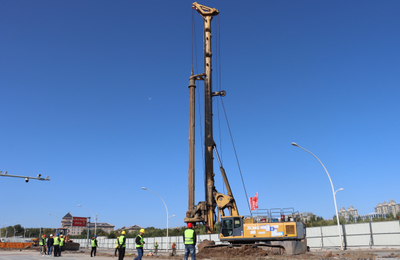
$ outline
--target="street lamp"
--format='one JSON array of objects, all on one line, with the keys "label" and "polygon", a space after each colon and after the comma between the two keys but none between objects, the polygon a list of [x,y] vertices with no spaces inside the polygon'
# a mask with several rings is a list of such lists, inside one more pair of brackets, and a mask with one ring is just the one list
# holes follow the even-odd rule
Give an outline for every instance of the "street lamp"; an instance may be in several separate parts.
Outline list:
[{"label": "street lamp", "polygon": [[16,227],[12,226],[14,230],[14,236],[13,236],[15,239],[15,228]]},{"label": "street lamp", "polygon": [[39,223],[38,221],[37,223],[37,221],[30,218],[27,219],[30,220],[31,220],[35,222],[39,225],[39,239],[41,236],[41,227]]},{"label": "street lamp", "polygon": [[7,238],[7,228],[4,226],[8,223],[4,223],[3,228],[5,229],[6,235],[5,233],[5,238]]},{"label": "street lamp", "polygon": [[[15,231],[15,226],[13,226],[14,230],[14,236],[15,238],[16,229]],[[16,219],[14,222],[15,223],[17,223]]]},{"label": "street lamp", "polygon": [[340,238],[341,248],[342,252],[343,250],[342,233],[341,231],[339,218],[338,213],[336,200],[336,196],[335,196],[337,191],[343,190],[343,188],[340,189],[336,191],[335,192],[334,187],[332,181],[328,172],[324,165],[317,156],[316,156],[311,152],[304,148],[293,142],[291,144],[294,146],[298,147],[309,153],[317,159],[323,167],[329,179],[332,189],[333,196],[334,200],[335,209],[337,221],[337,224]]},{"label": "street lamp", "polygon": [[[90,212],[93,216],[95,220],[95,236],[97,233],[96,234],[97,227],[97,214],[96,212],[96,216],[91,212],[93,211],[91,211],[87,208],[79,204],[78,203],[78,207],[80,207],[84,208]],[[89,230],[88,231],[89,233]]]},{"label": "street lamp", "polygon": [[169,239],[168,230],[169,218],[173,217],[176,215],[169,216],[168,211],[167,205],[166,204],[163,199],[162,199],[160,195],[159,195],[155,192],[148,189],[144,187],[141,188],[144,190],[146,190],[155,194],[161,199],[164,204],[165,208],[166,208],[167,218],[167,254],[169,251]]},{"label": "street lamp", "polygon": [[57,216],[53,215],[50,213],[47,214],[55,217],[60,220],[61,223],[63,221]]}]

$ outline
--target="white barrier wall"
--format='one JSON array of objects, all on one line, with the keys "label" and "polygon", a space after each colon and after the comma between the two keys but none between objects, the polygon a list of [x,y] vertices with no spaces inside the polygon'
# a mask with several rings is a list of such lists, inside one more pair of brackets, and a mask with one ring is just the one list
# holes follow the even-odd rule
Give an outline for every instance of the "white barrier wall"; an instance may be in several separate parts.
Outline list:
[{"label": "white barrier wall", "polygon": [[[394,247],[400,247],[400,221],[385,221],[383,222],[376,222],[352,224],[341,225],[343,245],[348,248],[367,247],[375,248]],[[307,243],[310,248],[319,248],[340,247],[339,231],[337,225],[333,226],[315,227],[307,228]]]},{"label": "white barrier wall", "polygon": [[[369,247],[374,248],[396,247],[400,247],[400,221],[387,221],[383,222],[378,222],[351,224],[341,225],[342,233],[342,240],[345,248]],[[312,227],[306,229],[307,244],[311,249],[334,248],[340,248],[340,244],[339,233],[337,225],[332,226]],[[165,251],[167,248],[167,237],[156,237],[148,238],[144,238],[145,243],[144,248],[146,250],[153,250],[155,241],[157,241],[159,245],[159,250]],[[114,249],[115,247],[116,239],[99,239],[98,241],[99,249]],[[184,249],[183,236],[169,236],[169,249],[171,246],[172,242],[176,242],[178,251]],[[197,235],[197,241],[200,242],[206,239],[215,241],[216,244],[220,244],[218,234],[209,234],[205,235]],[[134,250],[135,248],[135,238],[130,238],[126,240],[127,242],[127,249]],[[87,239],[72,239],[76,242],[81,244],[81,248],[87,248]]]}]

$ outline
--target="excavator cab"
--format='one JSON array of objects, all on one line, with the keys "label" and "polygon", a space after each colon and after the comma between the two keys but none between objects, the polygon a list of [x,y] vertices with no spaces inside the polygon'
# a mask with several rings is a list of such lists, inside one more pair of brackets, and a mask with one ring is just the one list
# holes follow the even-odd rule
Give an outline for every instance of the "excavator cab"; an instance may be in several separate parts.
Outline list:
[{"label": "excavator cab", "polygon": [[234,236],[242,236],[243,234],[243,218],[241,217],[223,217],[221,220],[220,230],[220,234],[225,237]]}]

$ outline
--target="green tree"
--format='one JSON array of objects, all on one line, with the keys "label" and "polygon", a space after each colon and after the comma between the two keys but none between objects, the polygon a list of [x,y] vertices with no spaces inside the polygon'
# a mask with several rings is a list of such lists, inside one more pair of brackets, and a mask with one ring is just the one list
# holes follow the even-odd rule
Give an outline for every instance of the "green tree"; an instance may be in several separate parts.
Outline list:
[{"label": "green tree", "polygon": [[395,218],[392,212],[387,216],[387,220],[395,220]]},{"label": "green tree", "polygon": [[107,237],[110,238],[116,238],[117,237],[116,233],[112,230],[108,235]]}]

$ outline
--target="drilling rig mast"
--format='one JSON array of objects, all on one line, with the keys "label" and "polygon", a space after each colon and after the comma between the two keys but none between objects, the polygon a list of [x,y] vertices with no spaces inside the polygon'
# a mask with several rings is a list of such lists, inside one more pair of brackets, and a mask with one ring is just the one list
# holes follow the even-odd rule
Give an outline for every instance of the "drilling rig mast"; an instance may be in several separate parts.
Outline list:
[{"label": "drilling rig mast", "polygon": [[[220,93],[212,93],[212,63],[211,40],[211,22],[214,16],[220,14],[217,9],[204,6],[195,2],[191,6],[204,18],[204,73],[197,75],[193,75],[193,69],[191,74],[189,88],[189,207],[186,215],[185,222],[195,222],[205,223],[207,228],[207,233],[212,233],[214,228],[215,218],[215,209],[216,205],[214,197],[214,193],[215,189],[214,184],[213,161],[213,149],[215,145],[213,138],[212,111],[212,97],[216,95],[223,95]],[[195,80],[204,80],[204,95],[205,117],[205,190],[205,201],[201,202],[195,207],[195,203],[194,193],[195,189],[194,150],[195,103]]]}]

